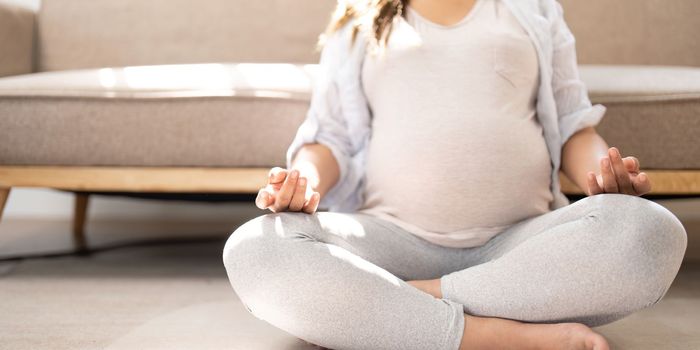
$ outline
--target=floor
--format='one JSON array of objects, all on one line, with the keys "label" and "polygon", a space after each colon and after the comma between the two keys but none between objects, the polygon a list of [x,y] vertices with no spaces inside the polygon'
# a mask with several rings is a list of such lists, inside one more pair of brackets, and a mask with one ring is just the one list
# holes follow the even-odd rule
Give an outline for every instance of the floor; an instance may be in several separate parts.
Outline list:
[{"label": "floor", "polygon": [[[89,224],[90,242],[95,247],[113,247],[88,256],[49,257],[0,262],[0,349],[7,349],[288,349],[314,349],[310,345],[268,325],[248,314],[229,286],[221,261],[221,252],[226,236],[236,225],[231,223],[148,225],[143,223],[104,222]],[[656,306],[609,325],[597,329],[609,339],[613,349],[700,349],[700,263],[686,262],[663,302]],[[69,222],[8,221],[0,224],[0,255],[58,253],[70,246]]]}]

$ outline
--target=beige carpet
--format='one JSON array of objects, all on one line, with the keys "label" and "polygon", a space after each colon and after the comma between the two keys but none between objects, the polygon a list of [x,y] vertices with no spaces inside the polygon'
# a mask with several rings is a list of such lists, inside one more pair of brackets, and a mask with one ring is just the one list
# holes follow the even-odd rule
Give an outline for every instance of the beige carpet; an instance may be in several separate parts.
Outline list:
[{"label": "beige carpet", "polygon": [[[90,224],[91,240],[97,246],[137,237],[170,237],[191,237],[198,232],[220,232],[200,237],[211,237],[209,242],[133,247],[107,251],[87,257],[68,257],[0,263],[0,349],[309,349],[313,347],[258,320],[247,313],[230,288],[220,261],[220,255],[226,233],[235,225],[215,224],[207,226],[175,225],[171,228],[138,226],[122,224]],[[700,349],[700,263],[688,263],[683,268],[673,287],[659,305],[599,329],[609,340],[615,349]],[[42,222],[5,222],[0,225],[0,256],[23,252],[59,250],[69,244],[68,223]]]}]

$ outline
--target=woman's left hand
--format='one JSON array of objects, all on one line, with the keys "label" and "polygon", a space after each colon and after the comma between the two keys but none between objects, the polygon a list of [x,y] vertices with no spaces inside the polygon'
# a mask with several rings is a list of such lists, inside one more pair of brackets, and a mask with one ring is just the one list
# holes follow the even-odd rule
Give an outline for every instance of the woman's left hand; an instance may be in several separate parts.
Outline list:
[{"label": "woman's left hand", "polygon": [[645,173],[640,171],[639,160],[635,157],[627,157],[623,158],[617,148],[612,147],[608,149],[608,156],[600,159],[601,174],[596,176],[594,172],[588,172],[588,194],[593,195],[603,193],[619,193],[640,196],[651,191],[651,181]]}]

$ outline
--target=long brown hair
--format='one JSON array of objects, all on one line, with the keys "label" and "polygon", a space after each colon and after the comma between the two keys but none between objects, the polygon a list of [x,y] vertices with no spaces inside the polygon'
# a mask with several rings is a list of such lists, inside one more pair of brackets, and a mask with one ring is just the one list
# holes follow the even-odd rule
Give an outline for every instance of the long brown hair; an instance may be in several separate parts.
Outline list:
[{"label": "long brown hair", "polygon": [[386,44],[391,33],[394,18],[402,15],[403,10],[410,0],[339,0],[326,31],[321,35],[318,47],[322,47],[326,37],[331,35],[350,22],[353,22],[353,27],[352,40],[354,43],[361,26],[371,27],[372,38],[380,45]]}]

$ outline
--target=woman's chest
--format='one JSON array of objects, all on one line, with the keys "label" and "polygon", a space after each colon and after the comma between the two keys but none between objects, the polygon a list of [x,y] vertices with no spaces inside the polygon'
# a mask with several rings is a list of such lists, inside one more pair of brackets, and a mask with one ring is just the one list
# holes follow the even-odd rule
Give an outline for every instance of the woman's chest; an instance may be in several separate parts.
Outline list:
[{"label": "woman's chest", "polygon": [[456,27],[444,28],[407,13],[407,17],[398,22],[386,47],[382,49],[368,50],[363,63],[361,73],[361,83],[373,114],[389,112],[397,106],[415,110],[423,107],[422,105],[447,107],[464,111],[500,108],[505,105],[527,106],[536,94],[539,76],[537,52],[530,38],[515,18],[499,0],[482,0],[470,19]]}]

